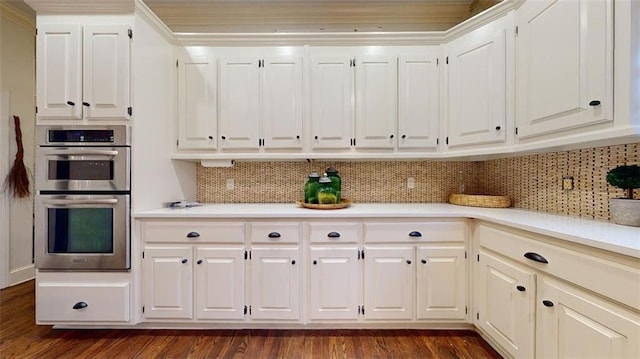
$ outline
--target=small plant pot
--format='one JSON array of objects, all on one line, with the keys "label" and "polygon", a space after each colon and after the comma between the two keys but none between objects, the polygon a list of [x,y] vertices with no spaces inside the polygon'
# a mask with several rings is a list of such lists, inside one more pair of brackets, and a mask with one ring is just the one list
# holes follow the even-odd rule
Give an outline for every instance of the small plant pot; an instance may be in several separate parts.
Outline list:
[{"label": "small plant pot", "polygon": [[623,225],[640,227],[640,200],[628,199],[610,199],[611,216],[614,223]]}]

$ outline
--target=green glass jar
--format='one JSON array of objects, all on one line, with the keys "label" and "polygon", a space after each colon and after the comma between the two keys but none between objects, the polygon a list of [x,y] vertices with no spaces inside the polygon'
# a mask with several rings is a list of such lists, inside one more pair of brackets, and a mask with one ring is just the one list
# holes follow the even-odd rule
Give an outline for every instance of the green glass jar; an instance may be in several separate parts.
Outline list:
[{"label": "green glass jar", "polygon": [[319,182],[320,176],[314,169],[309,175],[307,181],[304,186],[304,203],[318,204],[317,193],[320,186]]},{"label": "green glass jar", "polygon": [[331,180],[326,173],[321,177],[320,176],[319,183],[320,187],[317,193],[318,203],[321,204],[334,204],[338,203],[337,195]]},{"label": "green glass jar", "polygon": [[341,197],[341,178],[338,173],[338,171],[334,168],[336,167],[331,166],[326,169],[326,173],[332,183],[332,186],[336,192],[337,198],[337,203],[340,203],[342,198]]}]

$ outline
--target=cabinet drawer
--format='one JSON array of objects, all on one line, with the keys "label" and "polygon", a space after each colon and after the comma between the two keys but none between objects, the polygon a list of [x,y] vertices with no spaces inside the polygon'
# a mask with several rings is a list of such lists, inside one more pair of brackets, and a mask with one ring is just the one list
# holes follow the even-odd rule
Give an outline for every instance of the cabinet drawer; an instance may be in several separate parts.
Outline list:
[{"label": "cabinet drawer", "polygon": [[255,223],[251,224],[251,239],[252,243],[298,243],[300,234],[299,229],[301,225],[298,223],[281,223]]},{"label": "cabinet drawer", "polygon": [[478,228],[479,242],[481,246],[521,263],[531,266],[542,272],[547,273],[596,292],[633,307],[640,308],[640,282],[640,264],[630,265],[583,252],[577,249],[573,250],[544,242],[509,231],[481,224]]},{"label": "cabinet drawer", "polygon": [[365,242],[460,242],[465,240],[465,223],[460,220],[455,222],[434,222],[378,223],[364,223],[364,236]]},{"label": "cabinet drawer", "polygon": [[178,221],[170,220],[166,221],[142,221],[142,236],[145,242],[181,242],[186,241],[198,243],[208,243],[212,242],[219,243],[244,243],[244,223],[221,223],[202,221],[196,221],[182,220]]},{"label": "cabinet drawer", "polygon": [[36,291],[36,319],[40,322],[129,322],[130,285],[128,282],[118,283],[66,283],[47,282],[38,284]]},{"label": "cabinet drawer", "polygon": [[359,236],[359,223],[309,223],[309,235],[311,243],[357,243]]}]

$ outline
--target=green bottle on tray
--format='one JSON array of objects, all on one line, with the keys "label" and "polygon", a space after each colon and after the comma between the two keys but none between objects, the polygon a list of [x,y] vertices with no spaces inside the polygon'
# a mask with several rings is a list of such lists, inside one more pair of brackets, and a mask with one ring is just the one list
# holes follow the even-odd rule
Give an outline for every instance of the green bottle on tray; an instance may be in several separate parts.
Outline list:
[{"label": "green bottle on tray", "polygon": [[335,189],[337,198],[337,202],[335,203],[340,203],[341,201],[341,178],[338,173],[337,169],[335,167],[331,166],[326,169],[326,175],[328,176],[332,183],[332,187]]},{"label": "green bottle on tray", "polygon": [[320,186],[319,182],[320,176],[314,169],[308,176],[308,180],[304,186],[304,202],[312,204],[318,204],[317,192],[318,192]]},{"label": "green bottle on tray", "polygon": [[338,197],[336,191],[333,186],[330,178],[325,173],[319,180],[320,187],[317,193],[318,203],[321,204],[338,204]]}]

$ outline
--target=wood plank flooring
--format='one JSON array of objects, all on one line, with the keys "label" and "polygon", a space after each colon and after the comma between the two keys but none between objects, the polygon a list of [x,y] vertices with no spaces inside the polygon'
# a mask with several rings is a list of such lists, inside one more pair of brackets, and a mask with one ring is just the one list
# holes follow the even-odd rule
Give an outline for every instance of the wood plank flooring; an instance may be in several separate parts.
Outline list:
[{"label": "wood plank flooring", "polygon": [[389,330],[140,330],[64,330],[35,325],[34,281],[0,290],[0,358],[210,358],[418,358],[501,358],[498,354],[473,331]]}]

